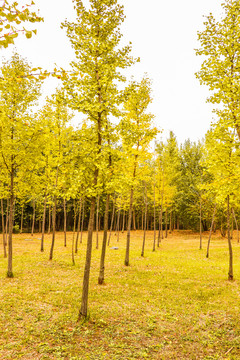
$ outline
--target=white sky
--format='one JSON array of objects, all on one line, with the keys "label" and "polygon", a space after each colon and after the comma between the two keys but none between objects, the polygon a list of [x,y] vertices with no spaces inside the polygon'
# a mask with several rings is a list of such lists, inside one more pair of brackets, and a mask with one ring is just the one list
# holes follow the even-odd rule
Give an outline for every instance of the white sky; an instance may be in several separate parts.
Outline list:
[{"label": "white sky", "polygon": [[[133,50],[133,56],[140,57],[141,61],[128,71],[129,77],[133,75],[139,81],[146,72],[153,81],[153,103],[150,110],[156,116],[155,121],[158,127],[165,130],[163,137],[168,136],[168,131],[172,129],[180,143],[189,138],[193,141],[201,139],[209,128],[212,118],[212,106],[205,103],[209,93],[207,88],[200,85],[194,74],[200,69],[203,58],[196,56],[194,51],[199,45],[197,41],[197,31],[203,28],[203,15],[207,15],[211,12],[218,17],[221,10],[220,1],[212,0],[195,1],[191,0],[169,0],[119,0],[119,4],[124,4],[126,19],[122,27],[125,43],[132,42]],[[52,70],[56,65],[67,68],[74,55],[64,29],[60,29],[60,23],[66,19],[74,20],[75,14],[71,0],[35,0],[36,6],[40,9],[40,13],[45,19],[44,23],[37,24],[38,34],[30,40],[21,37],[16,44],[17,51],[31,62],[33,66],[41,66],[45,69]],[[49,94],[54,91],[56,80],[52,79],[47,81],[44,87],[44,94]],[[1,51],[1,57],[10,58],[11,49]]]}]

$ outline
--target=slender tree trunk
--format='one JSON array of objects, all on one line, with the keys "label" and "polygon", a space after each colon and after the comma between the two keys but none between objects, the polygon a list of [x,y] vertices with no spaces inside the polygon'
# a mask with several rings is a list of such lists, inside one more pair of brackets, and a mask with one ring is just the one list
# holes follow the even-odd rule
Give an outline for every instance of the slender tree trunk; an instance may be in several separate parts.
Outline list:
[{"label": "slender tree trunk", "polygon": [[36,205],[35,202],[35,198],[33,201],[33,212],[32,227],[31,236],[33,236],[35,224],[35,216],[36,208],[35,210]]},{"label": "slender tree trunk", "polygon": [[43,219],[42,222],[42,230],[41,245],[41,252],[45,251],[44,250],[44,239],[45,231],[46,215],[46,205],[47,197],[45,194],[44,203]]},{"label": "slender tree trunk", "polygon": [[233,255],[231,239],[230,232],[230,215],[229,198],[229,194],[227,197],[227,220],[228,234],[228,238],[229,256],[229,265],[228,280],[233,280]]},{"label": "slender tree trunk", "polygon": [[120,221],[120,213],[121,213],[120,209],[118,209],[117,224],[117,240],[119,243],[119,235]]},{"label": "slender tree trunk", "polygon": [[125,209],[123,212],[123,220],[122,229],[122,233],[124,233],[125,227]]},{"label": "slender tree trunk", "polygon": [[24,232],[23,231],[23,215],[24,205],[22,205],[21,208],[21,218],[20,233]]},{"label": "slender tree trunk", "polygon": [[236,218],[234,209],[232,207],[232,213],[234,218],[237,234],[237,241],[239,244],[239,232],[238,223]]},{"label": "slender tree trunk", "polygon": [[6,245],[5,230],[4,215],[3,199],[1,199],[1,206],[2,222],[2,230],[3,244],[4,258],[7,258],[7,251],[6,247],[7,243]]},{"label": "slender tree trunk", "polygon": [[209,252],[211,237],[213,229],[214,224],[214,220],[216,211],[216,205],[215,203],[214,210],[212,218],[211,226],[209,236],[207,248],[207,252],[206,256],[208,259],[209,255]]},{"label": "slender tree trunk", "polygon": [[130,247],[130,235],[131,229],[132,215],[133,197],[133,187],[131,188],[130,199],[129,209],[128,220],[127,238],[126,248],[125,259],[125,263],[124,261],[125,266],[129,266]]},{"label": "slender tree trunk", "polygon": [[51,205],[49,205],[49,215],[48,230],[48,234],[50,234],[51,228]]},{"label": "slender tree trunk", "polygon": [[172,209],[170,212],[170,235],[172,232]]},{"label": "slender tree trunk", "polygon": [[83,200],[83,206],[82,213],[82,217],[81,232],[80,243],[82,243],[83,230],[84,224],[85,209],[85,200]]},{"label": "slender tree trunk", "polygon": [[108,247],[110,244],[111,234],[113,226],[114,219],[115,215],[115,196],[114,198],[113,208],[112,215],[110,229],[108,240]]},{"label": "slender tree trunk", "polygon": [[9,198],[7,198],[7,204],[6,219],[6,243],[8,243],[8,239],[9,227]]},{"label": "slender tree trunk", "polygon": [[12,250],[12,244],[13,224],[13,217],[14,197],[14,169],[12,164],[11,172],[10,177],[11,175],[10,194],[9,214],[9,227],[8,246],[8,266],[7,277],[12,279],[13,275],[12,255],[13,254]]},{"label": "slender tree trunk", "polygon": [[96,249],[98,249],[99,245],[98,231],[99,227],[99,200],[100,198],[98,194],[97,200],[97,204],[96,219]]},{"label": "slender tree trunk", "polygon": [[66,204],[66,200],[64,196],[63,210],[64,208],[64,247],[68,246],[67,245],[67,217]]},{"label": "slender tree trunk", "polygon": [[146,184],[144,181],[145,187],[145,204],[144,221],[144,233],[143,238],[142,249],[141,256],[144,257],[145,245],[146,236],[147,222],[147,195]]},{"label": "slender tree trunk", "polygon": [[53,253],[55,241],[56,224],[56,207],[57,203],[56,194],[54,197],[54,203],[52,209],[52,232],[53,230],[52,235],[52,242],[50,251],[50,255],[49,260],[52,260],[53,258]]},{"label": "slender tree trunk", "polygon": [[200,196],[200,214],[199,218],[200,234],[200,250],[202,250],[202,199]]},{"label": "slender tree trunk", "polygon": [[82,199],[80,199],[80,204],[78,214],[77,230],[77,233],[75,247],[75,253],[79,252],[78,251],[78,243],[79,239],[80,227],[81,220],[82,204]]},{"label": "slender tree trunk", "polygon": [[75,265],[74,250],[75,237],[76,223],[76,202],[74,198],[74,221],[73,230],[72,245],[72,264]]},{"label": "slender tree trunk", "polygon": [[136,231],[136,220],[135,209],[134,207],[132,212],[133,218],[133,230]]},{"label": "slender tree trunk", "polygon": [[155,194],[156,190],[155,192],[156,186],[154,181],[154,234],[153,249],[153,253],[156,249],[156,192]]},{"label": "slender tree trunk", "polygon": [[158,239],[158,247],[160,246],[162,235],[162,225],[163,227],[162,221],[163,215],[162,217],[163,213],[163,208],[161,203],[159,214],[159,224]]},{"label": "slender tree trunk", "polygon": [[166,207],[165,216],[165,238],[169,237],[168,236],[168,210]]},{"label": "slender tree trunk", "polygon": [[100,269],[99,273],[98,284],[101,285],[104,283],[105,264],[105,260],[107,241],[108,224],[109,210],[109,206],[110,196],[108,193],[107,195],[105,208],[104,221],[104,232],[103,237],[102,248],[100,264]]}]

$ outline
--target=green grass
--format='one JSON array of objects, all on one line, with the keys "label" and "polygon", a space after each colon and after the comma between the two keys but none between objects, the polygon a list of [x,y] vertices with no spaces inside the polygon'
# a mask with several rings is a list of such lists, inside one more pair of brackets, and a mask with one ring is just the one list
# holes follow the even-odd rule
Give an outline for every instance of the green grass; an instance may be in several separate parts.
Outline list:
[{"label": "green grass", "polygon": [[[14,279],[6,279],[7,261],[1,254],[0,264],[0,359],[64,359],[68,360],[93,359],[100,360],[161,359],[203,359],[207,360],[230,359],[240,359],[240,245],[233,241],[234,261],[234,282],[228,282],[228,249],[227,240],[215,235],[210,248],[210,258],[206,260],[207,233],[203,241],[204,250],[200,251],[198,235],[188,232],[177,232],[162,242],[156,252],[151,252],[153,233],[148,233],[147,238],[145,257],[141,257],[142,232],[132,232],[130,266],[125,268],[124,261],[126,234],[121,234],[119,244],[113,234],[111,246],[107,249],[105,280],[105,285],[99,286],[97,282],[101,250],[93,249],[89,302],[90,319],[84,323],[77,322],[81,299],[82,278],[85,259],[86,233],[76,256],[76,266],[72,266],[71,255],[71,243],[72,235],[68,233],[68,247],[64,249],[62,232],[57,235],[53,262],[48,261],[51,237],[46,235],[45,252],[41,253],[39,235],[35,235],[31,241],[24,240],[32,237],[28,234],[14,235]],[[111,249],[112,246],[119,246],[118,250]]]}]

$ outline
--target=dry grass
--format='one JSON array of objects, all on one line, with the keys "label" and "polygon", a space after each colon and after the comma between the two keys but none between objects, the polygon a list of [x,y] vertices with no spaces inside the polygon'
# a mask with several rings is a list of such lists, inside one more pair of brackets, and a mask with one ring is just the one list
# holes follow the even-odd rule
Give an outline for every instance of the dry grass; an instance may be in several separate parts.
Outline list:
[{"label": "dry grass", "polygon": [[[152,232],[148,233],[145,257],[141,257],[142,232],[132,232],[130,267],[123,266],[126,235],[121,233],[119,244],[113,234],[111,244],[107,251],[106,266],[106,282],[104,286],[97,285],[100,257],[100,250],[93,249],[89,304],[90,320],[84,323],[76,323],[80,306],[83,269],[85,260],[86,234],[76,256],[76,266],[72,266],[71,255],[71,246],[72,234],[68,234],[68,247],[64,249],[62,232],[57,235],[53,262],[48,260],[51,237],[46,235],[45,253],[40,253],[40,235],[35,235],[32,240],[30,234],[14,235],[14,279],[6,279],[7,260],[0,257],[0,359],[64,359],[68,360],[93,359],[100,360],[161,359],[216,359],[240,359],[240,287],[240,245],[233,241],[235,282],[227,282],[228,264],[228,252],[227,241],[215,235],[210,248],[210,258],[206,259],[205,254],[207,233],[204,238],[204,250],[200,251],[198,235],[190,232],[176,232],[163,241],[156,252],[152,252]],[[120,248],[114,251],[113,246]]]}]

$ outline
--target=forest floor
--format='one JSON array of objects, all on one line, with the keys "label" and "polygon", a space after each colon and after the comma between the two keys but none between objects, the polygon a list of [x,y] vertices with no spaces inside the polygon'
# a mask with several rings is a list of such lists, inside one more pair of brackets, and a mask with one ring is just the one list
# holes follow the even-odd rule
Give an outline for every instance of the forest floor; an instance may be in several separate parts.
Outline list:
[{"label": "forest floor", "polygon": [[121,234],[119,243],[114,233],[107,251],[105,278],[106,284],[100,287],[97,283],[101,250],[95,249],[95,233],[92,263],[89,299],[90,319],[84,323],[77,320],[81,299],[82,280],[85,258],[86,232],[75,259],[77,264],[72,266],[71,251],[72,233],[68,234],[68,248],[63,247],[63,233],[57,233],[53,261],[48,260],[51,240],[51,236],[46,234],[45,253],[40,253],[40,234],[35,234],[32,239],[30,234],[14,235],[14,259],[13,264],[14,278],[6,279],[7,261],[1,254],[0,261],[0,359],[14,359],[35,360],[40,359],[91,360],[127,360],[140,359],[158,360],[240,359],[240,244],[233,238],[234,266],[234,281],[228,282],[228,241],[215,234],[210,247],[210,258],[206,259],[207,232],[203,236],[203,250],[199,250],[199,236],[191,232],[175,232],[162,242],[156,252],[152,252],[153,232],[147,234],[145,258],[140,257],[143,232],[136,231],[131,234],[131,246],[130,267],[124,267],[126,234]]}]

